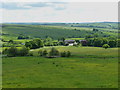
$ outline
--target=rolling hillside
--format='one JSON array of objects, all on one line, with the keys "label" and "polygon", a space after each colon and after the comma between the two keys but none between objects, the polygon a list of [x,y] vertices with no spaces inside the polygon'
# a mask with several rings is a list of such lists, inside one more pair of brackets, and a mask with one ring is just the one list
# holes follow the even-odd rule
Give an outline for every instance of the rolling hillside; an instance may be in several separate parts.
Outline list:
[{"label": "rolling hillside", "polygon": [[[31,38],[46,38],[48,36],[53,38],[54,39],[63,38],[61,37],[70,38],[83,38],[87,35],[93,35],[93,37],[96,33],[98,36],[99,37],[107,37],[111,35],[117,37],[118,30],[116,29],[117,23],[109,24],[109,27],[105,27],[103,29],[103,23],[100,24],[96,23],[89,24],[85,23],[85,24],[62,24],[58,25],[60,24],[54,25],[55,24],[43,25],[44,24],[40,25],[35,25],[19,24],[3,24],[2,27],[2,33],[3,39],[7,39],[5,40],[12,39],[17,39],[17,38],[20,34],[28,36]],[[93,32],[93,28],[95,28],[99,30],[98,32]],[[110,26],[111,24],[111,27],[114,26],[114,30],[112,27],[111,29]],[[96,27],[97,24],[99,27]],[[72,25],[72,27],[70,26]]]}]

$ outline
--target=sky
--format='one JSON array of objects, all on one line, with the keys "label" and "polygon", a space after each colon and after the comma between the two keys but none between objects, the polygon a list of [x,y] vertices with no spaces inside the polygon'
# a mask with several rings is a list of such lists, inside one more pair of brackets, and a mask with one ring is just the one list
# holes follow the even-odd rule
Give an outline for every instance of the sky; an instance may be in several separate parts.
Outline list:
[{"label": "sky", "polygon": [[4,22],[2,23],[11,22],[65,22],[67,23],[72,22],[70,23],[77,22],[75,23],[82,22],[117,22],[118,20],[118,7],[117,2],[2,2],[0,6],[0,12],[2,15],[2,17],[0,17],[0,21]]}]

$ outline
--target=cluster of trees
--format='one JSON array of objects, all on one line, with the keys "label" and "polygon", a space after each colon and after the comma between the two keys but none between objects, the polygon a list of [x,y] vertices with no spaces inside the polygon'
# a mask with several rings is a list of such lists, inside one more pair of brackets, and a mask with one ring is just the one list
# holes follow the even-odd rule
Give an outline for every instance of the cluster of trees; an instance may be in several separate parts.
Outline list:
[{"label": "cluster of trees", "polygon": [[45,39],[44,40],[44,45],[47,46],[53,46],[54,45],[53,42],[52,38],[48,37]]},{"label": "cluster of trees", "polygon": [[59,42],[55,42],[51,39],[53,38],[47,37],[46,39],[42,40],[38,38],[36,39],[31,40],[33,41],[25,42],[25,46],[31,48],[29,49],[34,49],[39,48],[45,46],[58,46],[59,44]]},{"label": "cluster of trees", "polygon": [[61,53],[61,57],[70,57],[71,56],[71,52],[69,51],[66,52],[66,51],[62,52]]},{"label": "cluster of trees", "polygon": [[17,39],[29,39],[29,36],[27,36],[20,34]]},{"label": "cluster of trees", "polygon": [[13,46],[12,47],[4,49],[2,53],[7,55],[9,57],[22,56],[27,56],[29,53],[29,48],[25,47],[23,47],[19,49]]},{"label": "cluster of trees", "polygon": [[41,39],[33,39],[33,40],[25,43],[25,46],[31,48],[29,49],[34,49],[38,48],[43,47],[43,43]]},{"label": "cluster of trees", "polygon": [[52,49],[48,52],[47,50],[43,50],[42,52],[42,50],[38,51],[39,56],[48,57],[70,57],[71,56],[71,52],[69,51],[65,52],[64,50],[64,52],[60,52],[56,49],[54,48],[50,48]]},{"label": "cluster of trees", "polygon": [[[2,53],[8,56],[9,57],[22,56],[33,56],[33,53],[28,51],[30,50],[30,49],[24,46],[20,48],[19,49],[13,46],[12,47],[4,49]],[[51,49],[49,52],[46,50],[42,50],[38,51],[39,56],[48,57],[70,57],[71,56],[71,52],[69,51],[64,52],[66,51],[62,52],[60,52],[56,49],[54,47],[52,48]]]},{"label": "cluster of trees", "polygon": [[10,41],[6,41],[6,42],[2,44],[2,47],[9,47],[14,46],[19,47],[23,46],[21,44],[21,42],[14,41],[12,40],[8,40]]},{"label": "cluster of trees", "polygon": [[28,42],[25,42],[25,46],[31,48],[29,49],[34,49],[39,48],[45,46],[52,46],[65,45],[64,40],[66,39],[64,38],[59,39],[59,41],[53,41],[53,39],[49,37],[46,37],[48,38],[41,40],[43,39],[36,38],[38,39],[34,39]]},{"label": "cluster of trees", "polygon": [[119,42],[120,44],[120,39],[115,39],[117,40],[113,39],[101,38],[88,38],[90,39],[86,39],[86,42],[85,40],[82,44],[81,42],[82,46],[90,46],[101,47],[105,44],[108,44],[110,48],[111,47],[120,47]]},{"label": "cluster of trees", "polygon": [[93,32],[94,31],[96,32],[100,30],[93,28]]}]

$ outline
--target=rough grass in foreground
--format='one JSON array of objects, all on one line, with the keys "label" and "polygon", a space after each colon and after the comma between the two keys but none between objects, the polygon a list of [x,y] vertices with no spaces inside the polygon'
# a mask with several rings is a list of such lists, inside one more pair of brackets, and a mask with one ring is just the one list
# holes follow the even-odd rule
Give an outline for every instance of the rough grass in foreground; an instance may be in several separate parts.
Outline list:
[{"label": "rough grass in foreground", "polygon": [[3,88],[117,88],[118,86],[118,73],[117,58],[102,59],[96,58],[56,58],[52,59],[36,57],[16,57],[12,58],[3,58]]}]

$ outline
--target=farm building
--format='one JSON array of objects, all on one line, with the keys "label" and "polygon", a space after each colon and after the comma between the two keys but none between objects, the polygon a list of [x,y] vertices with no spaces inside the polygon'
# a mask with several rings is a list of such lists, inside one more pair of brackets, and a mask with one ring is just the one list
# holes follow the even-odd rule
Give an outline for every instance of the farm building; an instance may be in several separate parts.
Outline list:
[{"label": "farm building", "polygon": [[64,41],[66,45],[71,46],[76,45],[77,44],[75,40],[66,40]]},{"label": "farm building", "polygon": [[80,43],[84,46],[86,46],[88,42],[86,41],[88,40],[79,40]]}]

